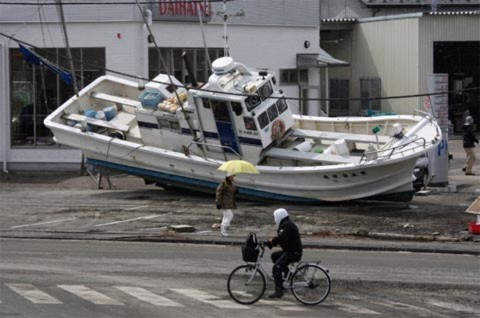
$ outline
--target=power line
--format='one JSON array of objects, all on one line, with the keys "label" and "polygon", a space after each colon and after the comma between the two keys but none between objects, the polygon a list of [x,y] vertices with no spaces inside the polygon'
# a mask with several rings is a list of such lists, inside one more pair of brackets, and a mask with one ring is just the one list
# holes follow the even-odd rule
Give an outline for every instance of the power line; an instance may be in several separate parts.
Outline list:
[{"label": "power line", "polygon": [[[433,93],[428,93],[404,95],[384,97],[356,98],[307,98],[287,97],[283,96],[281,97],[269,96],[270,99],[280,99],[302,101],[360,101],[379,100],[400,99],[415,98],[428,96],[445,95],[455,93],[459,93],[480,90],[480,87],[475,87],[464,89]],[[148,81],[160,84],[173,86],[178,88],[193,89],[197,91],[216,93],[220,93],[217,91],[199,88],[193,88],[182,85],[177,85],[166,82],[161,82],[122,72],[106,68],[93,64],[81,61],[76,59],[71,59],[76,63],[88,66],[99,70],[116,74],[132,78],[136,80],[141,80]],[[37,47],[29,43],[0,32],[1,35],[14,41],[31,47],[37,50],[69,60],[69,58],[63,55],[54,53],[46,49]],[[253,96],[257,96],[259,95],[227,92],[221,92],[221,94],[225,95],[246,97]]]},{"label": "power line", "polygon": [[[64,7],[66,5],[137,5],[137,1],[108,1],[102,2],[98,1],[72,2],[63,2]],[[139,4],[156,4],[163,3],[167,4],[174,3],[172,4],[180,3],[178,4],[187,3],[202,3],[209,2],[213,3],[218,2],[223,2],[223,0],[189,0],[167,1],[163,1],[156,0],[158,1],[139,1]],[[0,5],[7,5],[30,6],[36,6],[39,4],[35,2],[16,2],[0,1]],[[42,4],[43,6],[56,5],[56,2],[47,2]],[[226,0],[229,1],[234,1],[232,0]]]}]

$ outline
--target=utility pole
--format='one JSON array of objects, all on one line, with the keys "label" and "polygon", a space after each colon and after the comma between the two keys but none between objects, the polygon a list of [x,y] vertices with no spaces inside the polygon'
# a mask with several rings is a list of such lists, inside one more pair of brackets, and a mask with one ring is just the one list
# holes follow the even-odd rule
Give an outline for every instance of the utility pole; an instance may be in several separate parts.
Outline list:
[{"label": "utility pole", "polygon": [[64,35],[65,44],[67,49],[67,54],[69,62],[70,69],[72,73],[74,91],[77,98],[79,97],[78,87],[75,72],[72,56],[67,33],[64,15],[63,8],[62,0],[57,0],[58,4],[57,8],[61,21],[62,26],[62,30]]}]

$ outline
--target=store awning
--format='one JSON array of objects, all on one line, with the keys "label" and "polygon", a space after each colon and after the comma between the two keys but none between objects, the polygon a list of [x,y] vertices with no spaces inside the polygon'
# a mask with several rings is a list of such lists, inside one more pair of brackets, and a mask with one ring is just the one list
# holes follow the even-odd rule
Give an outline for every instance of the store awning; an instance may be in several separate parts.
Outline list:
[{"label": "store awning", "polygon": [[297,67],[319,67],[340,66],[348,66],[350,63],[335,58],[327,52],[320,47],[320,54],[297,54]]}]

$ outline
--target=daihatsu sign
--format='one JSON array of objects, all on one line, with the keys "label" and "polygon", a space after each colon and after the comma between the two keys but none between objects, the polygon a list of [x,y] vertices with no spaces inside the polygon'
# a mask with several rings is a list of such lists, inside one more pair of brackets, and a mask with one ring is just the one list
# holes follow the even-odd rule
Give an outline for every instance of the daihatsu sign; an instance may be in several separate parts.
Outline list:
[{"label": "daihatsu sign", "polygon": [[209,0],[203,0],[196,1],[186,0],[158,0],[157,3],[153,3],[151,6],[152,16],[153,20],[187,21],[198,21],[199,13],[202,18],[202,21],[210,21],[211,13],[211,4]]}]

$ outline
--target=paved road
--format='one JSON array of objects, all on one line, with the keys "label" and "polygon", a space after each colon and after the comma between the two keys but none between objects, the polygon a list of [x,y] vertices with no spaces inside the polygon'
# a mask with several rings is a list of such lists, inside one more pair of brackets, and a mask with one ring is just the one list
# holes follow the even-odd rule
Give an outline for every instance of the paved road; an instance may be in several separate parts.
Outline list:
[{"label": "paved road", "polygon": [[330,268],[334,284],[330,297],[319,306],[307,307],[299,305],[290,294],[280,302],[270,302],[266,299],[258,304],[246,307],[231,302],[226,291],[226,280],[229,272],[241,261],[239,247],[170,244],[45,240],[0,240],[0,317],[24,317],[28,318],[59,317],[79,318],[98,317],[248,317],[256,316],[349,317],[355,316],[376,317],[386,316],[405,317],[476,317],[480,308],[480,262],[478,257],[458,255],[433,255],[423,254],[306,250],[305,260],[320,259]]}]

